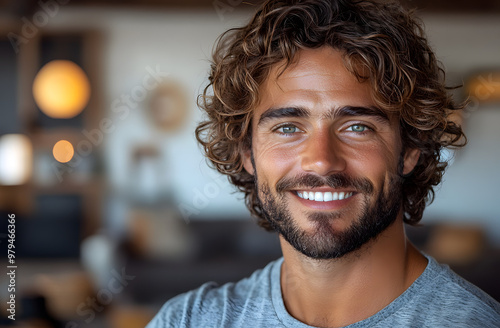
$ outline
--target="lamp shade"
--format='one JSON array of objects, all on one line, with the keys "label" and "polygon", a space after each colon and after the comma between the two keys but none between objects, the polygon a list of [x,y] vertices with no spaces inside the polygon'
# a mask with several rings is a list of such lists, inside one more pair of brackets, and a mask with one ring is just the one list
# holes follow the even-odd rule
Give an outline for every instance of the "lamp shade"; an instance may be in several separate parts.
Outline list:
[{"label": "lamp shade", "polygon": [[33,96],[39,108],[47,115],[53,118],[64,119],[71,118],[77,115],[84,109],[88,102],[90,97],[90,84],[84,71],[76,64],[67,60],[55,60],[48,63],[39,71],[34,80],[33,87]]}]

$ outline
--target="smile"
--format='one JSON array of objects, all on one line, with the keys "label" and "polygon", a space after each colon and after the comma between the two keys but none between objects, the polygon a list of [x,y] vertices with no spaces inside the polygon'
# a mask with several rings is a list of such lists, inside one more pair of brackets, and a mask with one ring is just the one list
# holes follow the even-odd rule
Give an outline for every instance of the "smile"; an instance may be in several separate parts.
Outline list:
[{"label": "smile", "polygon": [[297,193],[298,197],[302,198],[303,199],[310,200],[318,202],[326,202],[339,200],[343,200],[353,196],[353,192],[318,192],[300,191],[295,192]]}]

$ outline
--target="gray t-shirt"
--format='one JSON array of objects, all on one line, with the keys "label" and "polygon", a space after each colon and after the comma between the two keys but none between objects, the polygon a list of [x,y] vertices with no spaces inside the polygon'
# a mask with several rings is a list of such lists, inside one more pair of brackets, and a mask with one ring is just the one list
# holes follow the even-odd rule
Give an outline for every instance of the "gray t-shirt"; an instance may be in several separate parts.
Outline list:
[{"label": "gray t-shirt", "polygon": [[[286,310],[282,297],[280,285],[280,269],[284,259],[282,258],[268,264],[264,269],[254,272],[251,276],[236,283],[229,283],[219,287],[214,282],[206,283],[197,289],[175,297],[167,302],[146,328],[186,327],[199,328],[261,327],[266,328],[282,327],[307,328],[312,327],[293,318]],[[427,256],[429,262],[425,270],[404,293],[376,314],[366,319],[348,326],[350,328],[373,327],[421,327],[444,328],[479,327],[483,328],[500,327],[500,304],[478,288],[457,275],[446,266],[438,263],[431,257]]]}]

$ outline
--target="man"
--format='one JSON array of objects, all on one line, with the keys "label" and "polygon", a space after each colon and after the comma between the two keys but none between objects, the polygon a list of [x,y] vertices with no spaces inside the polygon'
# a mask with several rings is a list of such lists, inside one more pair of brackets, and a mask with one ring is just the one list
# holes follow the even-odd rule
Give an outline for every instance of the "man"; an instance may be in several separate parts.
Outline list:
[{"label": "man", "polygon": [[444,84],[444,75],[415,18],[396,4],[340,0],[269,0],[261,7],[247,26],[229,31],[222,36],[215,51],[210,80],[199,105],[207,111],[208,119],[197,127],[196,135],[214,166],[245,194],[247,205],[262,227],[279,232],[283,257],[246,279],[218,287],[213,282],[168,301],[148,327],[491,327],[500,327],[500,305],[486,294],[415,248],[405,237],[404,224],[418,224],[427,201],[432,201],[434,187],[440,182],[446,164],[439,161],[442,147],[465,144],[462,129],[448,119],[450,112],[463,107],[453,103]]}]

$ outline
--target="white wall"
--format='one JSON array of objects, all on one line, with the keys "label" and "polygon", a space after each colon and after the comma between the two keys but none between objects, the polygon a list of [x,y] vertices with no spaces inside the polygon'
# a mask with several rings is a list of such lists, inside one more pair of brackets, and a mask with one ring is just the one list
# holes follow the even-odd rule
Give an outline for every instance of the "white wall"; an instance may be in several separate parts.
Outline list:
[{"label": "white wall", "polygon": [[[445,174],[444,181],[438,189],[434,203],[425,210],[423,222],[438,222],[449,221],[482,225],[493,242],[500,246],[500,176],[499,170],[500,166],[500,104],[481,104],[478,108],[475,99],[470,100],[474,100],[466,111],[464,128],[470,144],[457,152],[455,159]],[[433,15],[424,17],[428,36],[439,58],[443,62],[450,77],[450,83],[465,83],[469,77],[484,71],[500,70],[500,16],[474,16],[470,15],[454,16],[445,16]]]},{"label": "white wall", "polygon": [[[127,188],[127,163],[131,144],[150,141],[162,148],[167,173],[161,179],[173,186],[178,199],[185,204],[191,204],[194,196],[194,188],[201,190],[213,180],[193,136],[193,130],[201,116],[195,104],[196,96],[205,84],[209,66],[208,61],[215,39],[228,28],[245,23],[250,15],[240,8],[221,20],[214,10],[191,12],[184,11],[170,12],[111,10],[107,9],[85,10],[62,7],[60,13],[52,19],[49,27],[83,27],[101,29],[107,38],[104,54],[106,105],[102,115],[112,116],[110,109],[112,101],[139,84],[146,73],[145,68],[159,66],[186,87],[190,96],[190,120],[182,133],[173,135],[163,135],[153,132],[140,108],[117,126],[117,130],[109,135],[104,151],[111,184],[116,191]],[[445,183],[437,194],[436,201],[426,210],[424,222],[444,220],[474,221],[484,224],[492,240],[500,240],[500,225],[498,211],[500,200],[500,175],[497,171],[500,163],[500,105],[485,106],[472,113],[465,123],[470,142],[468,147],[460,152],[445,177]],[[469,74],[484,68],[500,68],[500,16],[453,16],[433,15],[423,17],[431,42],[449,72],[450,80],[459,82]],[[246,209],[236,195],[231,194],[232,188],[225,184],[224,188],[203,210],[203,215],[247,215]]]}]

